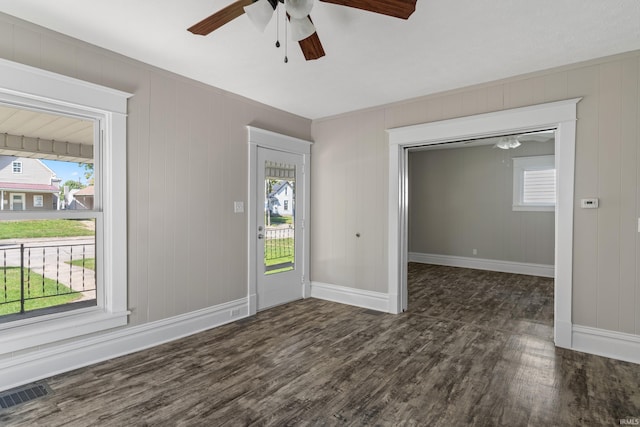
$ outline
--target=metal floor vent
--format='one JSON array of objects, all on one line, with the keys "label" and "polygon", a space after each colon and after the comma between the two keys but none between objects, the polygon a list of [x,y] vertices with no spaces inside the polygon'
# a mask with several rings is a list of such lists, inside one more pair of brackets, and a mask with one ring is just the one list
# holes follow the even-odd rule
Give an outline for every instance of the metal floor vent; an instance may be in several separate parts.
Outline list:
[{"label": "metal floor vent", "polygon": [[4,391],[0,393],[0,410],[9,408],[52,394],[52,391],[48,385],[44,382],[39,382]]}]

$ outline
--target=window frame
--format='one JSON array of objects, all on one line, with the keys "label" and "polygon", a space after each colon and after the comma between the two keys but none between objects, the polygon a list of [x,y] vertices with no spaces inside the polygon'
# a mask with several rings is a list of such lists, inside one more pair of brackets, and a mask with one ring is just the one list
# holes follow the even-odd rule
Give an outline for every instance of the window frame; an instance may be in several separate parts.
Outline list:
[{"label": "window frame", "polygon": [[512,158],[513,172],[513,194],[512,211],[529,211],[534,212],[536,211],[551,212],[555,211],[557,203],[557,174],[555,181],[556,200],[553,204],[545,203],[538,203],[524,202],[524,177],[525,171],[556,169],[555,160],[555,155],[542,155],[538,156],[516,157]]},{"label": "window frame", "polygon": [[36,208],[43,208],[44,206],[44,195],[36,194],[34,194],[33,197],[33,207]]},{"label": "window frame", "polygon": [[[131,94],[6,60],[0,58],[0,102],[22,108],[30,108],[62,114],[68,114],[95,120],[95,138],[94,154],[96,159],[95,172],[101,179],[101,193],[94,198],[103,202],[92,211],[66,212],[64,218],[96,218],[96,257],[103,262],[98,274],[98,281],[103,284],[96,293],[97,305],[74,310],[21,319],[0,324],[0,357],[24,350],[126,325],[130,313],[127,309],[126,177],[116,171],[116,165],[126,165],[126,123],[127,101]],[[44,211],[6,212],[2,214],[2,219],[54,219],[62,216],[59,211]]]},{"label": "window frame", "polygon": [[[22,161],[19,161],[15,160],[17,161],[12,161],[12,173],[15,174],[22,174],[23,172],[23,167]],[[17,165],[17,169],[16,167]]]}]

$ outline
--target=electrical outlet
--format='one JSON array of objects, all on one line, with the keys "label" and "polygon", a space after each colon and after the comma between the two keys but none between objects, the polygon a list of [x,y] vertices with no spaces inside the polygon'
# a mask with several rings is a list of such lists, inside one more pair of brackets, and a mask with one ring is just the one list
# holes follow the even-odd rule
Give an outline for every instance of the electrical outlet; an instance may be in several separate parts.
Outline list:
[{"label": "electrical outlet", "polygon": [[241,201],[234,201],[234,213],[243,213],[244,211],[244,203]]},{"label": "electrical outlet", "polygon": [[473,249],[472,252],[475,257],[478,253],[477,249]]},{"label": "electrical outlet", "polygon": [[238,309],[232,309],[230,313],[231,317],[235,317],[239,316],[240,312],[240,310]]},{"label": "electrical outlet", "polygon": [[599,206],[599,199],[597,198],[589,198],[585,199],[581,199],[581,208],[586,209],[597,209]]}]

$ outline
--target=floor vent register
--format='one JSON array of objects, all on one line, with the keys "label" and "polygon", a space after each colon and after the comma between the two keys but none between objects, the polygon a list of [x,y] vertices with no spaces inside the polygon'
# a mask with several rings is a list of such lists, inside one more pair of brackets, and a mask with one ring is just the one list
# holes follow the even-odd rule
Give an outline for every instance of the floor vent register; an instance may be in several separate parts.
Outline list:
[{"label": "floor vent register", "polygon": [[48,385],[44,382],[39,382],[0,392],[0,410],[6,409],[52,394],[52,391]]}]

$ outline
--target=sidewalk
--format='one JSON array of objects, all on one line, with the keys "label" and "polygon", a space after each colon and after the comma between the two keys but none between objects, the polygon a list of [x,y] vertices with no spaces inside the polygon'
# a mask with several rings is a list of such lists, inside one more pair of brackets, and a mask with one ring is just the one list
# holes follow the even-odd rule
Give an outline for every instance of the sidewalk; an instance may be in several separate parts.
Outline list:
[{"label": "sidewalk", "polygon": [[24,267],[34,272],[64,285],[75,291],[82,292],[83,296],[80,300],[95,299],[96,291],[83,291],[83,289],[95,289],[95,270],[69,264],[70,261],[91,258],[95,258],[95,238],[88,236],[52,238],[16,239],[0,240],[0,267],[17,267],[21,266],[20,251],[20,244],[24,244]]}]

